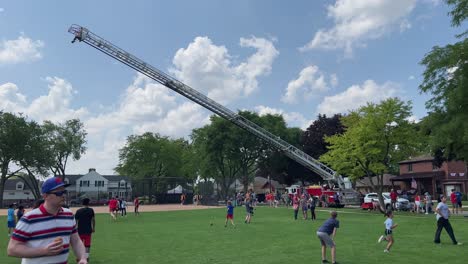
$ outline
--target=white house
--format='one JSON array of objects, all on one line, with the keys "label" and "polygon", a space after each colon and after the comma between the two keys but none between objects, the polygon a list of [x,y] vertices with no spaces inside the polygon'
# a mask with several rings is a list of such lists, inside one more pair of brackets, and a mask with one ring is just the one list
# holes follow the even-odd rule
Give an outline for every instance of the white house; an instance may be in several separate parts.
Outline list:
[{"label": "white house", "polygon": [[91,199],[100,199],[113,197],[117,196],[122,197],[128,200],[132,198],[132,193],[131,180],[128,176],[110,175],[102,175],[96,172],[96,169],[90,168],[88,173],[84,175],[66,175],[64,181],[70,185],[67,189],[69,192],[69,198],[75,198],[85,196]]},{"label": "white house", "polygon": [[[72,175],[66,175],[64,179],[65,184],[66,183],[71,185],[67,187],[68,195],[68,199],[72,200],[84,196],[94,200],[109,199],[107,198],[118,196],[128,200],[132,200],[132,193],[131,180],[128,176],[112,175],[102,175],[96,172],[96,169],[90,168],[87,174],[82,175],[78,174]],[[9,179],[5,182],[5,186],[3,194],[4,206],[13,203],[27,202],[31,203],[35,199],[33,193],[21,179]]]}]

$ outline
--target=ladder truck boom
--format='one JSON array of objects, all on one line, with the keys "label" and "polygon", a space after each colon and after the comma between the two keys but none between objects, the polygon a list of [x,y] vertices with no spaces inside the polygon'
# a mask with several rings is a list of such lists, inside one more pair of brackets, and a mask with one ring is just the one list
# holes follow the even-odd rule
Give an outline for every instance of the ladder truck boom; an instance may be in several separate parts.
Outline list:
[{"label": "ladder truck boom", "polygon": [[304,166],[320,175],[324,180],[337,183],[340,188],[344,189],[344,185],[343,178],[333,170],[310,156],[296,147],[290,144],[259,126],[225,107],[185,84],[152,66],[108,41],[102,38],[85,28],[78,25],[72,25],[68,31],[74,35],[73,43],[77,40],[87,44],[143,74],[157,82],[165,86],[213,112],[272,145],[283,152],[289,157]]}]

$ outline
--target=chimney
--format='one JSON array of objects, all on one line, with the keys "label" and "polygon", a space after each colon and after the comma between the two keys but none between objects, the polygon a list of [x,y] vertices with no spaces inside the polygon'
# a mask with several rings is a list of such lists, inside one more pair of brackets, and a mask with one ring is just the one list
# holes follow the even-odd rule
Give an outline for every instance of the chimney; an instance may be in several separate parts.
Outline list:
[{"label": "chimney", "polygon": [[89,173],[92,172],[96,172],[96,169],[94,168],[89,168]]}]

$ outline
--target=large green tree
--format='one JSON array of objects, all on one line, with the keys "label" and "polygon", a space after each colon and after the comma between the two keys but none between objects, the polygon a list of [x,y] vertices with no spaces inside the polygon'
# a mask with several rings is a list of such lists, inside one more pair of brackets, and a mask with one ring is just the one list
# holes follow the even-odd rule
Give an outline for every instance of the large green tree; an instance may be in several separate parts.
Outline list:
[{"label": "large green tree", "polygon": [[[20,177],[28,184],[36,198],[38,198],[38,187],[35,179],[37,174],[44,175],[51,161],[47,158],[49,153],[49,147],[47,143],[43,129],[35,121],[29,121],[23,116],[10,113],[0,112],[0,194],[3,194],[5,183],[10,177]],[[0,195],[0,205],[3,205],[3,195]]]},{"label": "large green tree", "polygon": [[184,153],[187,149],[188,143],[181,139],[173,140],[155,133],[147,132],[141,135],[132,135],[128,137],[125,146],[119,150],[119,163],[115,169],[120,175],[125,175],[131,177],[134,182],[140,182],[147,186],[150,195],[155,192],[163,192],[167,191],[167,185],[173,181],[170,179],[183,178],[187,171],[184,166]]},{"label": "large green tree", "polygon": [[79,160],[86,151],[86,138],[87,132],[85,131],[83,123],[78,119],[73,119],[60,123],[56,124],[46,120],[43,125],[44,130],[46,131],[52,157],[54,161],[50,168],[54,176],[58,176],[64,179],[66,172],[66,167],[70,158],[74,160]]},{"label": "large green tree", "polygon": [[[407,158],[411,155],[417,152],[419,146],[417,134],[414,125],[407,120],[411,115],[411,103],[401,101],[396,98],[390,98],[378,104],[369,103],[365,106],[361,107],[345,116],[341,120],[346,129],[344,133],[328,137],[326,137],[326,142],[330,144],[328,152],[320,157],[320,160],[334,168],[338,173],[349,176],[353,180],[365,177],[369,179],[372,189],[378,193],[381,194],[383,190],[383,175],[386,173],[398,173],[398,162]],[[381,195],[379,195],[380,205],[384,204]]]},{"label": "large green tree", "polygon": [[[205,173],[215,179],[220,188],[220,192],[223,197],[230,195],[230,187],[237,178],[244,187],[245,191],[254,178],[257,172],[265,177],[276,175],[281,168],[281,164],[286,165],[286,159],[278,155],[278,150],[274,149],[271,145],[248,132],[236,126],[232,123],[217,116],[211,116],[211,124],[193,131],[192,137],[195,147],[200,153],[204,153],[204,160],[199,164],[205,166],[206,169],[200,169],[202,175]],[[284,119],[278,115],[271,115],[259,116],[258,114],[246,111],[242,111],[238,114],[262,127],[273,134],[281,138],[285,139],[292,134],[286,126]],[[266,166],[273,163],[272,167]]]},{"label": "large green tree", "polygon": [[[422,59],[421,64],[426,67],[423,75],[424,79],[419,88],[421,92],[430,93],[433,97],[425,104],[430,111],[429,115],[423,120],[423,127],[426,134],[430,136],[430,143],[434,156],[443,156],[446,160],[451,158],[468,160],[468,50],[468,30],[456,36],[461,40],[453,44],[449,44],[443,47],[436,46]],[[453,8],[449,14],[452,18],[452,25],[456,27],[460,26],[466,21],[468,14],[468,0],[449,0],[445,1]]]},{"label": "large green tree", "polygon": [[[343,133],[344,132],[344,128],[340,121],[341,115],[335,115],[331,117],[327,117],[326,115],[318,115],[317,119],[305,130],[302,137],[301,144],[303,151],[315,159],[319,159],[319,157],[327,152],[328,143],[325,142],[325,137]],[[299,164],[295,166],[297,170],[302,170],[301,178],[298,178],[304,183],[305,181],[317,183],[324,181],[317,173],[313,172]]]}]

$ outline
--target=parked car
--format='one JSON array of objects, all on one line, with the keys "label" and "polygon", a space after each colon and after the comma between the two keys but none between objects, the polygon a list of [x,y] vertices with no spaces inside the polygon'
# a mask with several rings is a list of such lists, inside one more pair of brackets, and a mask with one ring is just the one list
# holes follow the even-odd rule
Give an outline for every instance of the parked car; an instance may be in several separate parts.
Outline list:
[{"label": "parked car", "polygon": [[[412,206],[408,199],[402,198],[397,198],[396,207],[397,210],[411,210]],[[364,199],[364,203],[368,204],[373,202],[374,201],[378,201],[378,194],[376,193],[369,193],[365,195]],[[391,208],[391,202],[390,193],[387,192],[381,193],[384,200],[385,207],[387,210]]]}]

